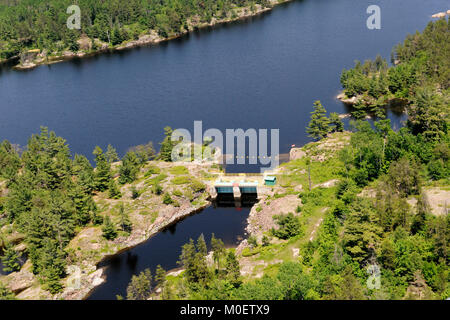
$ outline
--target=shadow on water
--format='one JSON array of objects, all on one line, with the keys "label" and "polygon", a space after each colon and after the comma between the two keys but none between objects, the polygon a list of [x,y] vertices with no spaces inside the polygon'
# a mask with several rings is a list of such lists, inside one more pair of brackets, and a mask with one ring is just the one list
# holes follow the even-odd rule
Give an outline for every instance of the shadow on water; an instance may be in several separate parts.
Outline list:
[{"label": "shadow on water", "polygon": [[245,229],[250,208],[256,201],[256,193],[242,196],[240,207],[236,207],[233,198],[229,196],[219,196],[213,205],[197,213],[187,217],[167,227],[145,242],[120,254],[110,257],[99,263],[98,267],[105,267],[106,282],[95,289],[89,298],[91,300],[103,300],[116,299],[116,295],[126,296],[126,288],[132,276],[149,267],[153,275],[158,264],[166,270],[172,270],[180,266],[176,263],[181,253],[181,246],[191,239],[196,240],[203,233],[209,249],[212,232],[218,238],[222,239],[226,247],[235,247],[246,235]]}]

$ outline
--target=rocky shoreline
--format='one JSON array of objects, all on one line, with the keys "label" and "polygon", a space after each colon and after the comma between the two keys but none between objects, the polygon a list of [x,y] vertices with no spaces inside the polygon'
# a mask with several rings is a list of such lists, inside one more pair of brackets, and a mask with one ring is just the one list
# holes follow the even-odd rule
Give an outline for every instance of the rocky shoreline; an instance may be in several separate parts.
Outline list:
[{"label": "rocky shoreline", "polygon": [[175,211],[169,218],[162,217],[162,221],[156,221],[149,230],[142,232],[142,231],[130,236],[121,244],[121,248],[115,252],[105,253],[95,266],[91,266],[91,271],[88,273],[82,274],[81,279],[82,286],[78,289],[73,289],[67,288],[53,299],[78,300],[84,300],[88,298],[95,289],[98,286],[107,280],[104,274],[105,268],[96,268],[103,261],[135,247],[143,243],[167,227],[210,206],[210,202],[198,207],[192,206]]},{"label": "rocky shoreline", "polygon": [[[19,70],[25,70],[32,69],[38,66],[51,64],[65,61],[77,58],[81,58],[90,57],[101,53],[119,51],[136,47],[148,45],[153,45],[178,38],[195,30],[240,20],[259,15],[272,10],[277,5],[293,1],[291,0],[269,0],[269,7],[263,7],[259,5],[255,5],[255,9],[253,11],[248,7],[239,8],[235,10],[236,17],[233,18],[229,17],[221,19],[212,18],[211,23],[199,23],[191,22],[187,30],[182,31],[178,34],[170,36],[166,38],[159,36],[155,30],[151,30],[148,34],[142,35],[136,40],[132,40],[115,46],[111,46],[96,39],[93,40],[99,43],[99,49],[95,50],[81,51],[76,52],[66,51],[59,55],[52,56],[48,56],[45,50],[36,54],[32,54],[22,62],[12,68]],[[0,64],[10,60],[10,59],[7,60],[0,60]],[[79,42],[83,39],[82,37]]]}]

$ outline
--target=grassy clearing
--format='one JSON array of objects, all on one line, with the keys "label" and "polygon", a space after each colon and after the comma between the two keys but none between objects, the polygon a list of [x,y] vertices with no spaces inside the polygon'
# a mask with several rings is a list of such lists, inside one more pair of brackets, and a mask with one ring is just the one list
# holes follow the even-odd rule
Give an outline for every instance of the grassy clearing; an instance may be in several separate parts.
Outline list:
[{"label": "grassy clearing", "polygon": [[189,174],[189,170],[186,167],[182,166],[173,166],[175,167],[171,167],[169,170],[170,173],[177,176],[180,175],[185,175]]}]

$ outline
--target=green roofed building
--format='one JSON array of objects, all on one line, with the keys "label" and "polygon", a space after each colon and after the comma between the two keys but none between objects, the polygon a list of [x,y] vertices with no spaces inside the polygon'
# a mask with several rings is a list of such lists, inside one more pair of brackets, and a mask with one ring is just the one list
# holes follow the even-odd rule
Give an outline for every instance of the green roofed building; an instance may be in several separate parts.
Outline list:
[{"label": "green roofed building", "polygon": [[267,186],[274,186],[276,183],[276,177],[274,176],[266,176],[264,179],[266,187]]}]

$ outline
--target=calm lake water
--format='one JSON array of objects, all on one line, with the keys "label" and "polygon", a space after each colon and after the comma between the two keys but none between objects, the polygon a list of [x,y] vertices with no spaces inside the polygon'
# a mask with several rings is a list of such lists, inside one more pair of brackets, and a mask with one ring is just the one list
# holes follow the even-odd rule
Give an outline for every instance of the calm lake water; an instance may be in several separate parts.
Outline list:
[{"label": "calm lake water", "polygon": [[[45,66],[30,71],[18,72],[4,67],[0,73],[0,139],[6,139],[23,146],[32,133],[37,133],[43,124],[68,140],[73,153],[80,153],[92,158],[91,152],[97,144],[104,148],[110,142],[122,156],[130,146],[153,141],[156,147],[162,139],[164,126],[193,129],[193,120],[203,120],[203,128],[280,129],[280,152],[287,153],[292,144],[301,145],[309,141],[305,131],[314,100],[320,99],[329,112],[346,112],[345,107],[334,98],[340,91],[339,75],[342,69],[352,67],[355,59],[362,60],[375,57],[378,52],[389,60],[392,47],[408,34],[424,28],[434,13],[448,8],[448,0],[306,0],[296,1],[279,6],[269,13],[243,21],[206,29],[163,44]],[[366,9],[371,4],[378,4],[382,10],[382,30],[368,30],[366,26]],[[229,170],[239,171],[237,166]],[[245,170],[254,171],[246,165]]]},{"label": "calm lake water", "polygon": [[255,198],[247,198],[247,203],[243,203],[241,208],[235,208],[233,203],[221,204],[217,207],[211,206],[196,214],[186,218],[160,232],[141,245],[106,260],[99,264],[99,267],[107,266],[105,274],[108,281],[96,288],[89,298],[94,300],[115,299],[117,294],[126,297],[126,288],[132,276],[148,267],[154,275],[158,263],[167,271],[178,267],[177,262],[181,253],[181,246],[188,242],[191,237],[195,242],[202,233],[209,247],[212,232],[216,238],[221,238],[227,247],[236,246],[240,240],[245,239],[245,232],[246,220],[250,211],[250,205],[255,202]]},{"label": "calm lake water", "polygon": [[[392,47],[408,34],[424,28],[434,13],[448,9],[448,0],[303,0],[281,5],[269,13],[242,21],[199,31],[167,43],[41,67],[30,71],[18,72],[5,67],[0,70],[0,139],[7,139],[14,143],[25,145],[30,135],[37,132],[42,124],[67,139],[73,153],[83,154],[92,159],[91,152],[97,144],[105,148],[109,142],[123,155],[129,147],[151,141],[157,146],[162,139],[164,126],[192,129],[194,120],[203,120],[203,128],[280,129],[280,152],[287,153],[292,144],[301,145],[309,141],[305,132],[314,100],[320,99],[329,112],[347,113],[345,106],[334,98],[341,90],[339,79],[341,69],[352,67],[355,59],[363,60],[375,57],[378,52],[389,61]],[[249,209],[219,208],[208,208],[201,213],[190,217],[152,238],[144,244],[103,263],[108,266],[107,281],[92,294],[91,299],[115,299],[116,294],[123,294],[132,274],[160,263],[166,270],[175,267],[182,244],[204,233],[208,240],[213,231],[229,245],[236,244],[238,236],[243,236],[245,223]],[[368,30],[366,26],[366,8],[372,4],[378,4],[382,10],[382,30]],[[231,171],[256,171],[258,166],[226,167]],[[398,127],[402,116],[389,114]]]}]

